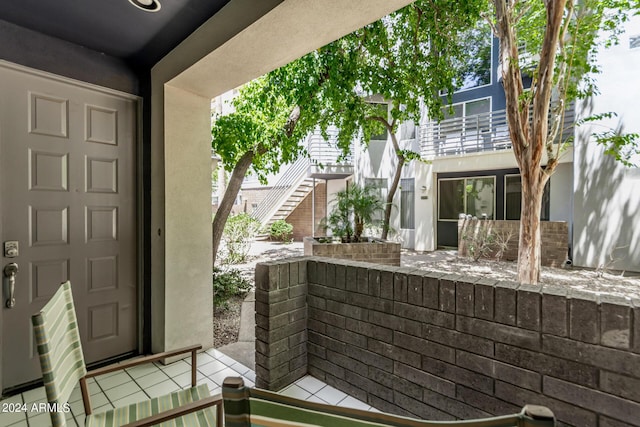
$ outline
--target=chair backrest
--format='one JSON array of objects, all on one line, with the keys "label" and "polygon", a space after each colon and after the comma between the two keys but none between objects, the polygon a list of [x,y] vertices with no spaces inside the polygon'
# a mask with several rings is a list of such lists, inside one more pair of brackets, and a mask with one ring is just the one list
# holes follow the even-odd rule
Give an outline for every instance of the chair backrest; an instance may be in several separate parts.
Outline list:
[{"label": "chair backrest", "polygon": [[378,412],[365,411],[305,401],[255,388],[245,387],[241,377],[227,377],[223,383],[222,392],[224,403],[225,427],[265,427],[274,425],[332,427],[336,426],[349,427],[379,427],[384,426],[401,427],[555,427],[555,419],[553,413],[545,407],[533,406],[525,406],[521,412],[517,414],[472,420],[452,421],[429,421],[415,419]]},{"label": "chair backrest", "polygon": [[32,316],[32,320],[47,398],[49,404],[53,427],[60,427],[65,425],[65,415],[63,410],[74,388],[80,379],[86,375],[86,369],[83,356],[71,288],[71,283],[68,281],[63,283],[53,297],[43,308],[40,312]]}]

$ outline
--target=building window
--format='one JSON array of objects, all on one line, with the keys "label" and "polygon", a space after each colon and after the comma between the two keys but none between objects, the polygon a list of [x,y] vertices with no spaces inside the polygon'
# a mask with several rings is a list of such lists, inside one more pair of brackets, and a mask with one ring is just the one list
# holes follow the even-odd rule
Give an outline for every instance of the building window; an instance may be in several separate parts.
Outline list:
[{"label": "building window", "polygon": [[415,179],[413,178],[401,180],[401,201],[400,205],[401,217],[401,229],[415,229]]},{"label": "building window", "polygon": [[[505,215],[505,220],[520,220],[521,208],[522,186],[520,175],[505,175],[505,205],[504,209]],[[549,221],[550,203],[550,184],[548,181],[544,189],[541,213],[541,220]]]},{"label": "building window", "polygon": [[[386,203],[388,192],[388,184],[386,178],[365,178],[364,182],[365,186],[369,186],[375,188],[379,199],[383,204],[387,204]],[[383,221],[384,217],[384,212],[377,212],[373,217],[374,222],[379,222]]]},{"label": "building window", "polygon": [[445,179],[439,180],[439,201],[438,216],[439,220],[448,221],[457,221],[461,214],[470,215],[478,218],[487,219],[495,219],[495,176],[486,176],[482,177]]},{"label": "building window", "polygon": [[640,35],[632,35],[634,36],[630,36],[629,46],[631,50],[632,49],[640,48]]},{"label": "building window", "polygon": [[468,31],[463,37],[471,42],[466,45],[471,46],[468,55],[463,64],[459,64],[461,75],[460,79],[455,86],[455,90],[458,91],[474,88],[491,84],[492,64],[492,52],[493,34],[488,24],[482,19],[478,26]]}]

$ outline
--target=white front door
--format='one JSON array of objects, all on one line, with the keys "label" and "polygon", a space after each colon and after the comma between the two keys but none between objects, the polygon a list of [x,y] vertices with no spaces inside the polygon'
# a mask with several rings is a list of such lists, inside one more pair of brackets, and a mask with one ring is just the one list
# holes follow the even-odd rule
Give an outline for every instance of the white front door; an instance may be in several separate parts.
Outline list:
[{"label": "white front door", "polygon": [[[45,304],[62,281],[71,281],[86,363],[90,363],[133,351],[137,348],[136,212],[135,188],[136,100],[109,92],[23,69],[0,66],[0,231],[3,273],[2,312],[2,388],[12,387],[42,377],[29,318]],[[8,308],[7,301],[11,299],[11,263],[17,264],[13,297],[16,304]],[[17,254],[11,250],[17,243]]]}]

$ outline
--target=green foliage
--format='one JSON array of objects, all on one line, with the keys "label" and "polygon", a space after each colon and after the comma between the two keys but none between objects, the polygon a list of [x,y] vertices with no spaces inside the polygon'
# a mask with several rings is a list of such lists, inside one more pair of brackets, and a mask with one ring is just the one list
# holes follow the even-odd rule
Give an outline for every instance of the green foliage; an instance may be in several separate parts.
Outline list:
[{"label": "green foliage", "polygon": [[270,225],[269,229],[269,233],[270,237],[274,240],[285,241],[291,241],[291,237],[293,230],[293,225],[281,219],[274,222]]},{"label": "green foliage", "polygon": [[225,224],[222,238],[226,245],[226,251],[225,262],[231,264],[241,263],[245,261],[252,242],[260,229],[260,222],[248,214],[244,213],[230,216]]},{"label": "green foliage", "polygon": [[493,231],[489,225],[490,223],[483,220],[473,219],[465,224],[461,238],[467,253],[476,263],[481,258],[487,258],[493,255],[496,260],[500,260],[506,251],[513,236],[511,231],[506,232],[502,231]]},{"label": "green foliage", "polygon": [[326,220],[326,228],[330,229],[333,235],[340,238],[344,242],[360,242],[366,224],[372,224],[377,213],[383,210],[384,206],[383,202],[378,198],[376,189],[371,186],[360,187],[354,185],[336,193],[335,201],[335,205],[331,213]]},{"label": "green foliage", "polygon": [[[640,134],[636,133],[624,133],[619,125],[618,129],[609,128],[607,127],[602,131],[594,134],[597,143],[605,147],[605,153],[613,157],[622,164],[627,167],[637,167],[640,166],[631,162],[636,156],[640,155],[640,148],[639,144],[640,138]],[[576,124],[578,125],[589,122],[599,122],[605,120],[610,120],[618,116],[615,112],[606,112],[608,113],[595,114],[581,120]]]},{"label": "green foliage", "polygon": [[214,307],[221,307],[226,308],[228,305],[227,301],[232,297],[242,295],[251,289],[252,285],[247,279],[242,276],[240,271],[236,269],[227,269],[213,268],[213,289]]}]

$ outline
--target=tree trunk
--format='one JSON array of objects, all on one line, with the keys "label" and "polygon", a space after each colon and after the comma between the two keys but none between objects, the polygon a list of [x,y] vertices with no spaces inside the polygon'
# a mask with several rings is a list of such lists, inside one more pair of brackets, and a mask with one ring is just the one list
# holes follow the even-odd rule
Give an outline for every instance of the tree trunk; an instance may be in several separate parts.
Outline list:
[{"label": "tree trunk", "polygon": [[[387,196],[385,208],[381,239],[387,239],[388,235],[391,213],[393,202],[400,180],[402,172],[402,168],[406,160],[401,155],[397,155],[398,162],[396,166],[393,180]],[[394,134],[391,139],[395,138]]]},{"label": "tree trunk", "polygon": [[217,254],[225,225],[240,189],[246,173],[251,165],[255,155],[253,151],[248,151],[241,157],[234,168],[228,183],[224,194],[214,218],[212,226],[213,264],[215,266]]},{"label": "tree trunk", "polygon": [[518,256],[518,282],[525,284],[536,284],[540,281],[541,259],[541,238],[540,219],[544,189],[547,179],[547,175],[536,165],[531,165],[531,167],[525,168],[521,168],[521,177],[522,189],[520,226]]}]

